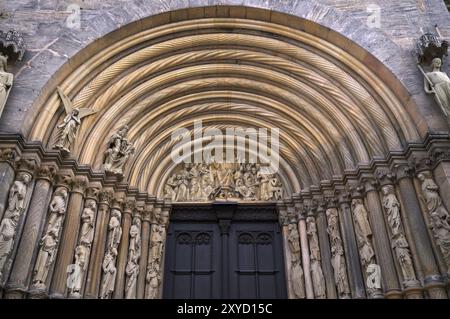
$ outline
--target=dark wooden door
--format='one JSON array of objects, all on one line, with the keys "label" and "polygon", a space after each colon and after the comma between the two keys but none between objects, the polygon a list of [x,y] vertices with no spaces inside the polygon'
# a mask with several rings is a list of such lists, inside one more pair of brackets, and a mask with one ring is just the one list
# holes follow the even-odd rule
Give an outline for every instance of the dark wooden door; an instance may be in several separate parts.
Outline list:
[{"label": "dark wooden door", "polygon": [[172,213],[167,239],[163,294],[164,298],[192,299],[245,298],[255,299],[266,298],[287,298],[282,244],[275,206],[248,205],[241,207],[236,205],[220,204],[197,207],[175,207]]}]

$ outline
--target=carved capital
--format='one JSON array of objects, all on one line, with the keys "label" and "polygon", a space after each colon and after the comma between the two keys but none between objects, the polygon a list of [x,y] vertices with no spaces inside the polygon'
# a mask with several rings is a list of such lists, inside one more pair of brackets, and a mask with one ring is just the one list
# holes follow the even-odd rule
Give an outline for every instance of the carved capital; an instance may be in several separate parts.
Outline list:
[{"label": "carved capital", "polygon": [[3,148],[5,149],[0,149],[0,162],[6,162],[13,166],[15,166],[15,162],[19,159],[19,157],[15,149],[11,148]]},{"label": "carved capital", "polygon": [[136,200],[133,198],[126,198],[123,204],[123,213],[125,214],[129,214],[131,215],[136,206]]},{"label": "carved capital", "polygon": [[116,209],[121,210],[123,209],[123,205],[125,200],[123,193],[119,193],[114,195],[112,201],[112,207]]},{"label": "carved capital", "polygon": [[280,226],[286,226],[289,224],[287,214],[287,208],[284,202],[280,201],[277,203],[278,217]]},{"label": "carved capital", "polygon": [[364,198],[364,195],[366,191],[365,186],[364,184],[356,184],[358,185],[354,185],[350,188],[351,194],[351,198],[354,199],[360,199]]},{"label": "carved capital", "polygon": [[18,172],[19,171],[22,172],[26,172],[32,175],[34,175],[38,166],[37,160],[33,158],[22,157],[24,158],[20,158],[16,163]]},{"label": "carved capital", "polygon": [[366,195],[368,192],[377,191],[379,190],[380,185],[376,178],[374,177],[365,177],[363,178],[362,179],[362,184],[364,187],[364,191]]},{"label": "carved capital", "polygon": [[322,198],[317,201],[317,208],[316,210],[317,214],[325,213],[325,212],[327,208],[327,203],[326,199]]},{"label": "carved capital", "polygon": [[152,204],[148,204],[146,205],[145,206],[142,215],[143,222],[144,221],[149,222],[150,224],[154,207],[154,205]]},{"label": "carved capital", "polygon": [[37,170],[37,175],[36,177],[37,179],[41,179],[49,181],[51,183],[53,183],[57,172],[57,168],[56,165],[41,165]]},{"label": "carved capital", "polygon": [[141,220],[143,216],[144,210],[144,205],[141,203],[137,203],[135,208],[133,212],[133,218],[137,218]]},{"label": "carved capital", "polygon": [[72,174],[71,174],[67,172],[58,172],[55,177],[55,186],[58,187],[65,187],[66,189],[70,189],[71,184],[72,180]]},{"label": "carved capital", "polygon": [[113,190],[109,188],[105,188],[107,189],[103,189],[99,192],[98,199],[99,197],[99,202],[103,204],[110,205],[112,201],[114,194]]},{"label": "carved capital", "polygon": [[432,155],[431,157],[434,163],[446,162],[450,162],[450,149],[446,149],[438,148],[434,150],[433,149]]},{"label": "carved capital", "polygon": [[71,185],[72,189],[72,192],[77,193],[79,193],[83,195],[85,191],[88,186],[88,181],[87,177],[83,176],[76,176],[76,177],[72,179]]},{"label": "carved capital", "polygon": [[338,198],[334,197],[329,197],[325,199],[326,207],[327,208],[338,208],[339,200]]},{"label": "carved capital", "polygon": [[287,206],[287,215],[288,223],[290,224],[297,223],[298,219],[297,220],[297,215],[295,205],[294,207],[293,203],[289,203]]},{"label": "carved capital", "polygon": [[398,181],[399,181],[404,178],[412,178],[414,175],[414,170],[413,166],[409,163],[403,163],[401,164],[396,164],[394,168],[395,170],[395,175]]},{"label": "carved capital", "polygon": [[97,201],[102,188],[100,187],[102,186],[93,184],[95,185],[90,184],[86,191],[86,198],[95,200]]},{"label": "carved capital", "polygon": [[396,178],[395,174],[388,169],[384,168],[382,169],[378,169],[376,172],[376,176],[377,180],[381,187],[382,186],[387,185],[391,185],[395,184],[395,178]]},{"label": "carved capital", "polygon": [[351,200],[351,196],[350,192],[346,190],[342,190],[339,194],[338,200],[339,204],[346,204],[344,203],[350,204]]},{"label": "carved capital", "polygon": [[309,210],[307,214],[307,217],[315,217],[317,214],[318,205],[318,201],[315,199],[314,198],[311,202]]},{"label": "carved capital", "polygon": [[433,166],[433,162],[432,158],[428,157],[423,157],[421,158],[414,158],[413,160],[415,171],[416,175],[417,174],[424,171],[428,171],[432,170]]}]

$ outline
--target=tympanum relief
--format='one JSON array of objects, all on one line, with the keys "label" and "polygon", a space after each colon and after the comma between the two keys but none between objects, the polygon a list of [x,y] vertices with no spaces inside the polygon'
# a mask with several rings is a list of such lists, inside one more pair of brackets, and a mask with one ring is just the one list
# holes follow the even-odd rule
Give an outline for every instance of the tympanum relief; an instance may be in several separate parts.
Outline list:
[{"label": "tympanum relief", "polygon": [[283,199],[283,188],[278,174],[269,172],[265,167],[259,164],[241,163],[219,163],[201,164],[203,163],[189,164],[184,163],[175,169],[175,171],[168,179],[164,188],[164,197],[174,202],[205,201],[218,199],[223,200],[265,201],[278,200]]},{"label": "tympanum relief", "polygon": [[19,222],[25,210],[25,201],[28,189],[28,186],[31,181],[32,177],[29,173],[22,172],[18,174],[17,178],[12,185],[9,192],[8,205],[0,225],[0,279],[2,279],[5,265],[14,247],[17,230]]}]

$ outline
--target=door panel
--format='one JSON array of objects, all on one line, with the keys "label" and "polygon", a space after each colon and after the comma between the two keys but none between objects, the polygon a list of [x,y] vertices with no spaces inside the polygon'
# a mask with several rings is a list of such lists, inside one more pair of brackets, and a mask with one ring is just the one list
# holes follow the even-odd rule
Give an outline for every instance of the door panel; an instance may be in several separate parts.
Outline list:
[{"label": "door panel", "polygon": [[251,299],[286,298],[286,287],[284,269],[283,253],[280,230],[275,209],[266,209],[263,216],[260,210],[252,210],[247,207],[243,210],[230,214],[228,208],[221,205],[219,213],[215,215],[215,210],[211,207],[209,214],[206,208],[202,208],[200,215],[195,209],[173,209],[167,238],[163,298],[191,299],[246,298]]}]

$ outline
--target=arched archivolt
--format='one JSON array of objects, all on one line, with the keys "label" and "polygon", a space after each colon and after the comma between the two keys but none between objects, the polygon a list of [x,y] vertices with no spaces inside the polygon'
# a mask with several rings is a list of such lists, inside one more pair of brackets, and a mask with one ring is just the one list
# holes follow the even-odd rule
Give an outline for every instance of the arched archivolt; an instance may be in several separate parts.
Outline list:
[{"label": "arched archivolt", "polygon": [[[280,129],[281,155],[289,186],[295,192],[342,174],[362,164],[368,164],[372,159],[386,157],[390,151],[402,151],[408,143],[420,141],[419,131],[406,106],[405,96],[399,96],[371,69],[361,60],[327,40],[305,32],[270,22],[235,18],[202,18],[176,22],[134,32],[120,34],[120,39],[94,54],[80,67],[73,69],[59,85],[78,108],[91,107],[98,112],[82,122],[71,156],[100,171],[107,140],[121,125],[126,124],[130,127],[128,138],[136,147],[136,154],[127,162],[126,179],[130,185],[144,192],[157,192],[172,166],[168,163],[173,142],[170,138],[171,132],[181,126],[192,130],[193,121],[201,119],[207,127],[274,127]],[[43,142],[50,148],[55,127],[64,116],[57,93],[51,95],[38,107],[42,110],[36,117],[29,135],[30,140]]]}]

